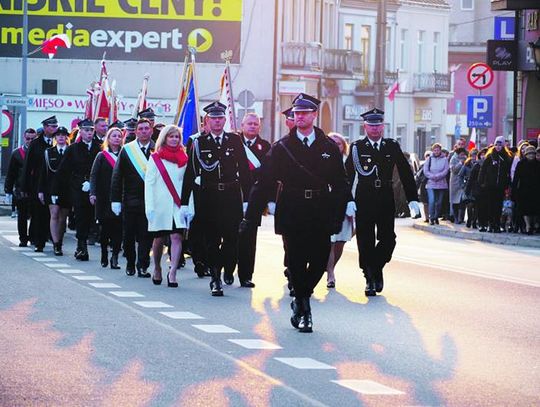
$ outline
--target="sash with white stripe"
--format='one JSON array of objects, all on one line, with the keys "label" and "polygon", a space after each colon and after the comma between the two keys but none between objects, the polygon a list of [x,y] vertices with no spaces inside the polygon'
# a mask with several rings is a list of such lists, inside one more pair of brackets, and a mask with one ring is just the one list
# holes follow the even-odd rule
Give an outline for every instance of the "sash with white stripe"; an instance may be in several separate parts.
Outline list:
[{"label": "sash with white stripe", "polygon": [[145,155],[144,155],[137,142],[137,139],[123,146],[132,164],[144,182],[147,166],[147,160]]},{"label": "sash with white stripe", "polygon": [[261,163],[255,155],[248,146],[244,144],[244,147],[247,157],[250,170],[253,170],[260,167]]}]

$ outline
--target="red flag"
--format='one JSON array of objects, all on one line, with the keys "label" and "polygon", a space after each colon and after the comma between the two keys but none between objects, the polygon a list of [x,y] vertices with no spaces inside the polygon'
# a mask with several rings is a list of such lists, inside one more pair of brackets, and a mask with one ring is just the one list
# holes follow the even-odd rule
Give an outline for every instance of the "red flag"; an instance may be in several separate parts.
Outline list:
[{"label": "red flag", "polygon": [[388,90],[388,99],[392,102],[394,101],[396,93],[399,92],[399,80],[396,80],[391,86]]},{"label": "red flag", "polygon": [[467,150],[470,151],[476,148],[476,129],[474,128],[472,128],[471,135],[468,143]]},{"label": "red flag", "polygon": [[94,93],[92,89],[87,89],[86,91],[87,95],[87,99],[85,103],[85,109],[84,118],[91,119],[93,118],[93,103]]},{"label": "red flag", "polygon": [[47,54],[51,60],[56,54],[58,47],[71,48],[71,43],[68,36],[65,34],[57,34],[46,40],[42,43],[41,48],[42,53]]}]

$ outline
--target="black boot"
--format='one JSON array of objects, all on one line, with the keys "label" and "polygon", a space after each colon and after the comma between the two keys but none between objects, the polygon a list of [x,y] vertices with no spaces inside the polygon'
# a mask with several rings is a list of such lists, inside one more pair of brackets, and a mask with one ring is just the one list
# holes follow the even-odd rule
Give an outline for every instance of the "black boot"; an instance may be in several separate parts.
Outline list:
[{"label": "black boot", "polygon": [[57,242],[59,243],[53,243],[54,253],[55,256],[63,256],[62,247],[62,242]]},{"label": "black boot", "polygon": [[75,259],[79,260],[80,261],[87,261],[89,260],[89,256],[87,248],[87,245],[85,240],[79,240],[77,245],[77,249],[75,253]]},{"label": "black boot", "polygon": [[198,277],[199,278],[204,278],[206,273],[206,265],[203,263],[199,261],[197,261],[194,266],[194,270]]},{"label": "black boot", "polygon": [[101,247],[101,266],[105,268],[106,267],[108,266],[108,251],[107,246],[106,244],[102,244]]},{"label": "black boot", "polygon": [[120,269],[119,265],[118,264],[118,253],[113,252],[111,256],[110,263],[111,270],[112,269]]},{"label": "black boot", "polygon": [[363,270],[366,281],[365,294],[367,296],[376,296],[376,289],[374,280],[373,273],[370,267],[366,267],[366,268],[367,269]]},{"label": "black boot", "polygon": [[375,269],[373,273],[373,279],[376,292],[378,293],[382,292],[382,291],[384,287],[383,272],[382,267]]},{"label": "black boot", "polygon": [[295,298],[291,303],[291,308],[293,312],[293,313],[290,319],[291,325],[295,328],[299,329],[299,324],[302,313],[302,303],[300,298]]},{"label": "black boot", "polygon": [[221,272],[219,268],[213,266],[212,271],[212,279],[210,283],[211,295],[214,296],[223,296],[223,292],[221,278]]},{"label": "black boot", "polygon": [[299,331],[305,333],[309,333],[313,332],[313,325],[309,297],[304,297],[301,299],[302,309],[302,315],[299,322],[298,327]]}]

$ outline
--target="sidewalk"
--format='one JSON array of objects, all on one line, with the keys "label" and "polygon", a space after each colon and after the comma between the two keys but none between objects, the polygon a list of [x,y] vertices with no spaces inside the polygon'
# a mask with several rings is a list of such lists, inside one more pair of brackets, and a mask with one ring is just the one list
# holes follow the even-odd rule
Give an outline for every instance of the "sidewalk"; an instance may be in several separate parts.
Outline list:
[{"label": "sidewalk", "polygon": [[427,232],[439,235],[462,239],[472,240],[504,245],[518,246],[536,248],[540,249],[540,234],[530,236],[518,233],[496,233],[480,232],[476,229],[468,228],[463,224],[457,225],[447,221],[442,221],[440,225],[430,225],[419,219],[412,224],[413,228]]}]

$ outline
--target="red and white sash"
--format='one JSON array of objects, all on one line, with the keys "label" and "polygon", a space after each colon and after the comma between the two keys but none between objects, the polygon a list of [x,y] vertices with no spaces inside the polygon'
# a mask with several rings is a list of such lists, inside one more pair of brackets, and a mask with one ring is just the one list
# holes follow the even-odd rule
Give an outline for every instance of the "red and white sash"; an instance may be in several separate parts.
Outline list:
[{"label": "red and white sash", "polygon": [[256,156],[247,145],[244,144],[244,148],[246,153],[250,170],[253,170],[260,167],[261,163]]},{"label": "red and white sash", "polygon": [[102,153],[108,163],[114,168],[115,164],[117,160],[117,156],[115,154],[111,154],[111,153],[105,150],[103,150]]},{"label": "red and white sash", "polygon": [[179,195],[162,161],[157,154],[152,154],[151,158],[152,157],[155,163],[157,168],[163,179],[172,197],[175,204],[179,207],[181,206],[181,200]]}]

